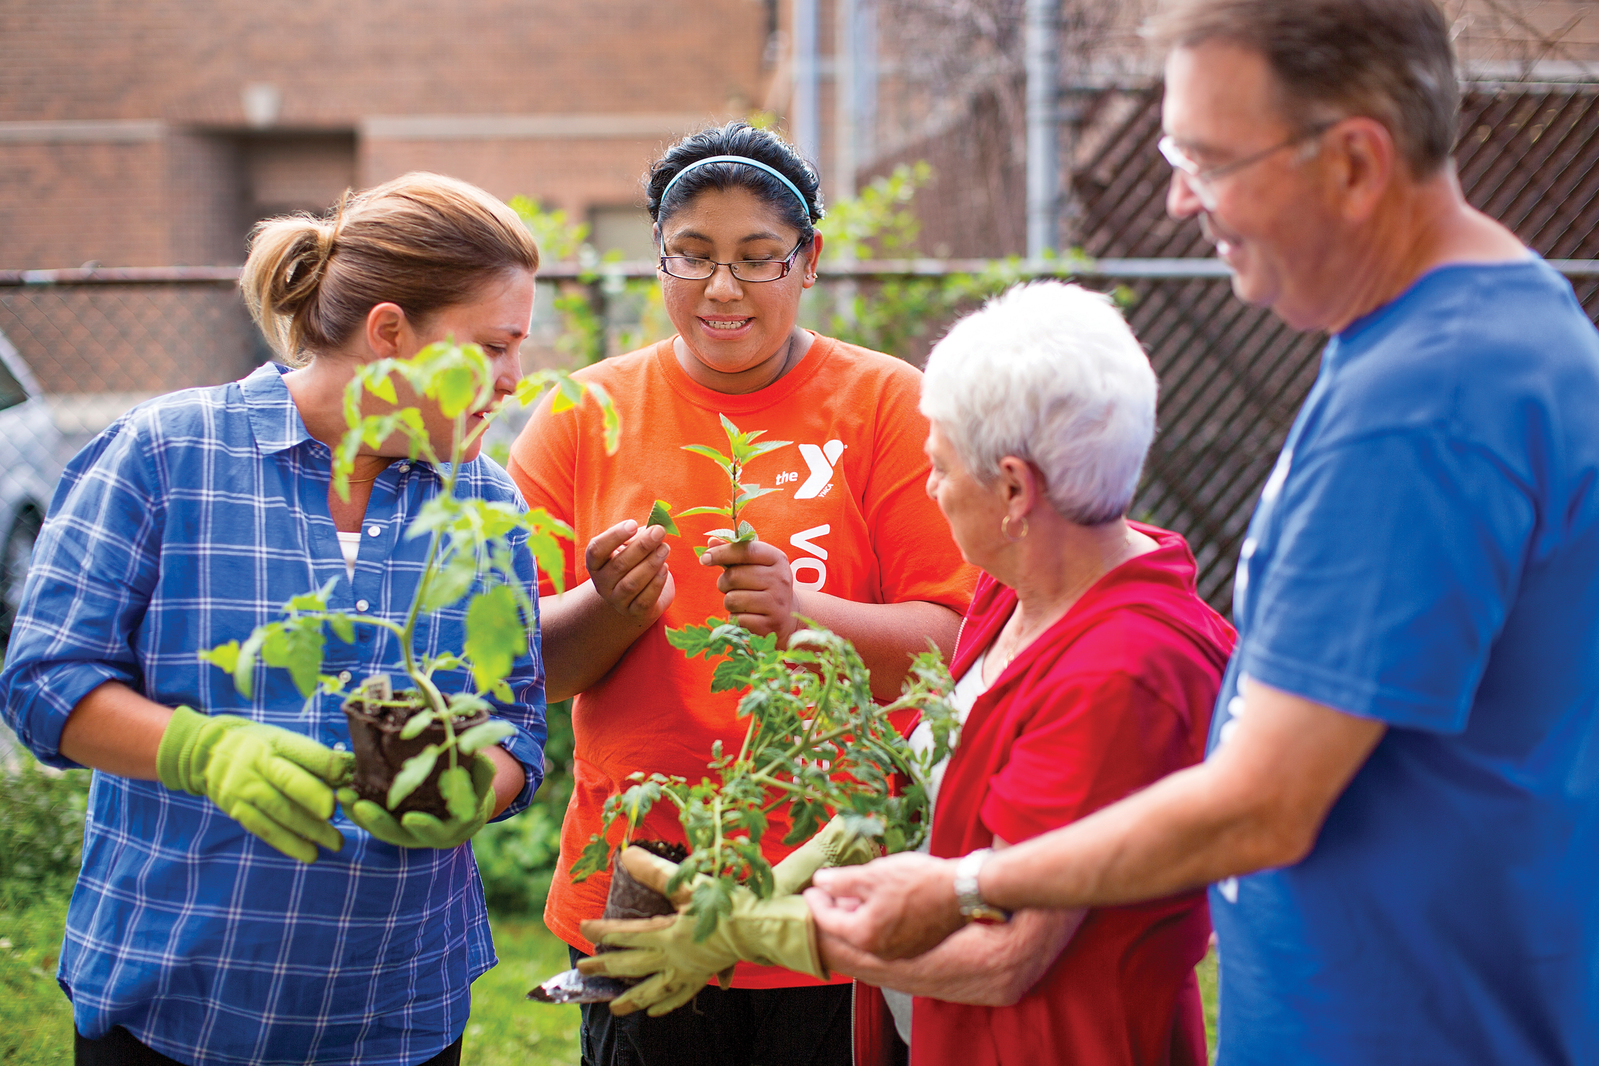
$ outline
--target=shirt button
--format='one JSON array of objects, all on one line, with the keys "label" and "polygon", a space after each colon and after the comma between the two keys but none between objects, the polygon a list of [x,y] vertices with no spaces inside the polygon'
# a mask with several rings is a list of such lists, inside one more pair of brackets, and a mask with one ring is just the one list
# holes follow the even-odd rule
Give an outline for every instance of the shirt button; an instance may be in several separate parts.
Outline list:
[{"label": "shirt button", "polygon": [[380,535],[382,531],[381,527],[377,525],[368,526],[367,532],[369,536],[376,537]]},{"label": "shirt button", "polygon": [[402,473],[408,473],[412,467],[409,462],[404,462],[399,465],[399,471]]},{"label": "shirt button", "polygon": [[363,612],[367,612],[369,608],[369,601],[362,599],[357,601],[355,605],[358,611]]},{"label": "shirt button", "polygon": [[333,750],[337,752],[343,752],[347,750],[347,746],[344,742],[340,741],[332,745]]},{"label": "shirt button", "polygon": [[338,680],[342,683],[348,683],[352,678],[352,673],[348,670],[343,670],[338,675]]}]

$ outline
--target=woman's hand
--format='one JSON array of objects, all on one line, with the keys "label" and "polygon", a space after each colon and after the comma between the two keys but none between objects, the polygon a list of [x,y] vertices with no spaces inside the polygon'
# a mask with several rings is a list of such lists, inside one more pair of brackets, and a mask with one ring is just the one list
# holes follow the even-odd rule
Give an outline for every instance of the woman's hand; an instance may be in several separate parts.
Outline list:
[{"label": "woman's hand", "polygon": [[641,529],[636,521],[629,519],[612,526],[592,539],[585,550],[585,564],[597,593],[616,612],[637,625],[647,625],[663,614],[675,597],[675,585],[666,561],[671,548],[664,543],[665,531],[661,526],[648,526]]},{"label": "woman's hand", "polygon": [[716,586],[724,595],[724,603],[731,619],[757,635],[777,634],[779,648],[786,648],[789,637],[798,627],[792,571],[787,556],[775,546],[758,540],[737,544],[714,540],[700,559],[702,565],[724,567]]}]

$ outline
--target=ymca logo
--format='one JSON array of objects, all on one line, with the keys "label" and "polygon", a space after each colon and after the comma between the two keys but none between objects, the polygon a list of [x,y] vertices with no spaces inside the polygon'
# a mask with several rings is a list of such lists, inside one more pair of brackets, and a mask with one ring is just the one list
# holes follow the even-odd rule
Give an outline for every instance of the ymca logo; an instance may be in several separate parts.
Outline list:
[{"label": "ymca logo", "polygon": [[[809,444],[799,444],[798,448],[808,467],[808,476],[795,492],[794,499],[799,500],[816,498],[825,494],[830,487],[834,469],[846,446],[841,440],[833,439],[820,446]],[[790,471],[778,475],[775,483],[779,486],[799,479],[799,473]]]}]

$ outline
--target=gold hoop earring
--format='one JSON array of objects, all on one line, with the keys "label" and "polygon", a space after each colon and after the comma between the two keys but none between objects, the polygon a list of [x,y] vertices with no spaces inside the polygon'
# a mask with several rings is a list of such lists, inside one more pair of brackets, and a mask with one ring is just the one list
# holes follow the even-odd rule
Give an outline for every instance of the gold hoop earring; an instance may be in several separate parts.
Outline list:
[{"label": "gold hoop earring", "polygon": [[1019,535],[1013,536],[1010,531],[1012,516],[1008,515],[1001,520],[1001,533],[1008,542],[1015,543],[1025,539],[1029,531],[1027,516],[1021,516],[1021,531]]}]

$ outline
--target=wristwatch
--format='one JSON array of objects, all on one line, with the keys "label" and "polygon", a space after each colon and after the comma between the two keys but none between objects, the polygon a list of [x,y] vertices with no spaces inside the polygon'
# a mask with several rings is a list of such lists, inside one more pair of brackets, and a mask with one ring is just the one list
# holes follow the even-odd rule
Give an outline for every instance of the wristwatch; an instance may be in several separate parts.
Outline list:
[{"label": "wristwatch", "polygon": [[993,848],[981,848],[962,857],[957,862],[952,885],[961,915],[969,922],[1003,923],[1009,921],[1012,913],[983,901],[979,888],[979,871],[993,853]]}]

